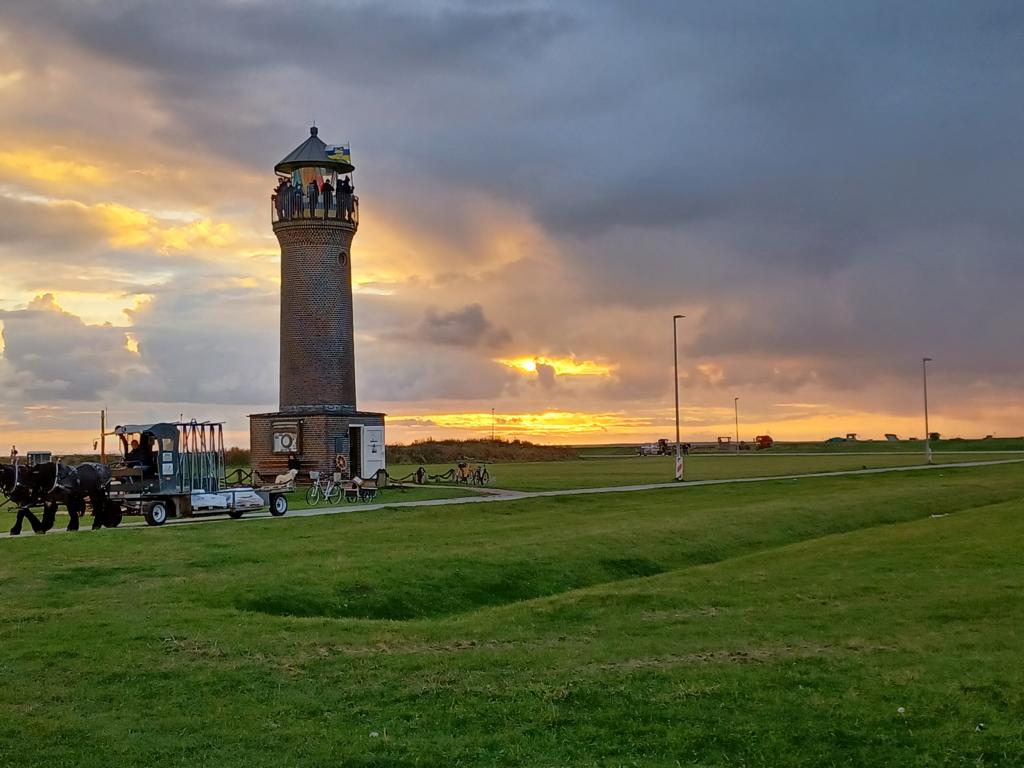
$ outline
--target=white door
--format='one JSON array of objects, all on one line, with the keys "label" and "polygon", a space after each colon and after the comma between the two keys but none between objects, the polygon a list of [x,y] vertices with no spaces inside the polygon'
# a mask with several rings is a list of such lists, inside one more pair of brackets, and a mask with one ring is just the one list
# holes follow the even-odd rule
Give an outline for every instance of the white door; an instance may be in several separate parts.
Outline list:
[{"label": "white door", "polygon": [[365,426],[362,430],[362,470],[361,477],[370,478],[377,472],[386,467],[385,455],[384,430],[383,426]]}]

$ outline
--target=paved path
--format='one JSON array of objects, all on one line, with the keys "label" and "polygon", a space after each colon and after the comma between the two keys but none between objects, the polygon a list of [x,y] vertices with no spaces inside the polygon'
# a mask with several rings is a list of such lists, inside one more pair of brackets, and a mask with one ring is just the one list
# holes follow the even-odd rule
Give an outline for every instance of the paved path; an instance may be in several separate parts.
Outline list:
[{"label": "paved path", "polygon": [[[375,504],[354,504],[343,506],[292,510],[287,513],[287,518],[304,517],[415,507],[447,506],[462,504],[493,503],[535,498],[632,492],[665,489],[683,490],[707,486],[775,481],[796,481],[804,479],[880,474],[885,473],[993,466],[1024,463],[1024,458],[925,465],[918,465],[786,475],[715,479],[680,482],[651,483],[631,485],[543,491],[522,491],[491,489],[481,495],[403,502],[387,502]],[[274,519],[268,512],[248,514],[238,520],[233,520],[225,515],[206,515],[199,517],[168,520],[164,527],[222,522],[260,521]],[[122,524],[116,531],[153,528],[142,521]],[[29,529],[19,537],[12,537],[6,532],[0,534],[0,539],[19,538],[30,538],[34,536]],[[47,536],[66,532],[61,528],[50,531]],[[81,532],[92,530],[85,526]]]}]

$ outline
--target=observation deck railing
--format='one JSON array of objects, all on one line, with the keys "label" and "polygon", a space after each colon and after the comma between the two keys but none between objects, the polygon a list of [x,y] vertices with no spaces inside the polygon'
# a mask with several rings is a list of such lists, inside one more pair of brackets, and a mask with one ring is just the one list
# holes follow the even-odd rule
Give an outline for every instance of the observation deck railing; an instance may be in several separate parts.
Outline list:
[{"label": "observation deck railing", "polygon": [[359,197],[353,194],[333,194],[327,198],[322,195],[316,198],[314,207],[310,206],[310,197],[306,194],[287,195],[279,204],[277,192],[271,194],[271,223],[317,219],[346,222],[358,226],[359,210]]}]

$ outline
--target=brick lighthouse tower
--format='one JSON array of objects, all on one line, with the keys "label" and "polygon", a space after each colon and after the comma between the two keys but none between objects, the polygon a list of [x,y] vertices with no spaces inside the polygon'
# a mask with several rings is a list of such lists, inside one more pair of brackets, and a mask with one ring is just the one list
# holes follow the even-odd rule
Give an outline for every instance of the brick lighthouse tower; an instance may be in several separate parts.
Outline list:
[{"label": "brick lighthouse tower", "polygon": [[280,361],[280,411],[250,416],[252,467],[266,479],[295,467],[303,478],[309,471],[332,472],[368,477],[384,467],[384,415],[356,410],[354,331],[351,268],[351,245],[358,226],[359,203],[352,184],[353,167],[348,147],[325,145],[314,126],[308,138],[274,167],[279,180],[272,198],[272,222],[281,250]]}]

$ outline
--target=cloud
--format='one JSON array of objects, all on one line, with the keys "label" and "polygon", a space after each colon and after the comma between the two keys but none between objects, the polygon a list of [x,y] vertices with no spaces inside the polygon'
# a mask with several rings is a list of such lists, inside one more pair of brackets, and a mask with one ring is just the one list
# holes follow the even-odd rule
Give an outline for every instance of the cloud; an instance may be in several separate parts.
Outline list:
[{"label": "cloud", "polygon": [[414,334],[408,338],[412,341],[418,341],[438,345],[461,347],[484,347],[495,349],[505,345],[511,338],[507,331],[494,328],[485,315],[482,307],[478,304],[472,304],[449,312],[442,312],[432,308],[427,309]]},{"label": "cloud", "polygon": [[98,398],[101,394],[114,390],[136,361],[126,347],[126,338],[123,330],[106,325],[88,325],[56,304],[51,293],[35,297],[24,310],[0,311],[0,321],[3,325],[3,357],[14,385],[7,395],[10,399],[57,400],[82,400]]},{"label": "cloud", "polygon": [[[12,393],[48,392],[51,399],[98,396],[207,404],[213,410],[276,402],[277,247],[267,221],[272,164],[303,139],[314,117],[326,139],[352,140],[363,218],[353,251],[360,402],[365,406],[464,413],[492,403],[521,413],[663,411],[673,400],[671,315],[687,314],[679,326],[680,379],[689,405],[712,412],[736,393],[768,419],[778,401],[824,403],[839,414],[916,413],[919,357],[936,356],[936,397],[989,433],[1020,417],[1009,407],[1022,381],[1017,288],[1024,282],[1019,201],[1024,194],[1023,111],[1009,95],[1024,87],[1023,11],[1013,4],[937,2],[828,4],[651,0],[641,10],[615,2],[518,0],[487,5],[428,0],[401,5],[315,3],[300,10],[272,2],[92,3],[13,1],[0,8],[0,83],[6,108],[0,119],[0,304],[7,343],[0,370]],[[64,374],[31,357],[31,344],[54,344],[47,327],[64,329],[103,371]],[[608,376],[566,376],[550,361],[600,361]],[[521,358],[541,363],[526,376],[494,360]],[[62,309],[27,305],[47,292]],[[122,351],[125,332],[139,347]]]}]

